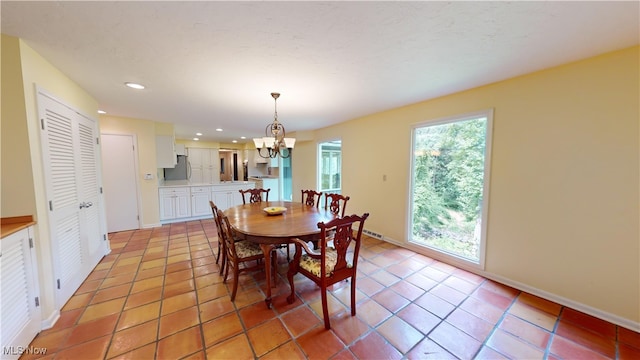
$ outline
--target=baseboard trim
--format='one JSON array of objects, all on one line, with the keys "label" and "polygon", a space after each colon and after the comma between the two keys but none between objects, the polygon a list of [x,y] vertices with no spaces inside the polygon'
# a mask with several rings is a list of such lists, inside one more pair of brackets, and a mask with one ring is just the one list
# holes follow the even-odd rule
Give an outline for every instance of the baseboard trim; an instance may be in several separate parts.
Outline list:
[{"label": "baseboard trim", "polygon": [[624,318],[573,300],[528,285],[496,274],[485,272],[481,272],[484,274],[478,274],[495,281],[515,288],[522,291],[532,294],[545,299],[573,309],[612,323],[636,332],[640,332],[640,322],[635,322],[629,319]]},{"label": "baseboard trim", "polygon": [[590,306],[561,296],[508,278],[494,273],[488,272],[472,265],[456,261],[444,256],[438,256],[437,253],[429,251],[417,246],[411,246],[411,244],[401,243],[385,236],[382,240],[413,251],[423,255],[473,273],[486,278],[514,288],[573,309],[620,326],[636,332],[640,332],[640,323]]},{"label": "baseboard trim", "polygon": [[45,330],[49,329],[53,327],[60,317],[60,310],[56,310],[50,314],[47,318],[42,320],[41,323],[41,330]]},{"label": "baseboard trim", "polygon": [[160,227],[163,225],[160,223],[155,223],[153,224],[144,224],[142,227],[142,229],[147,229],[156,227]]}]

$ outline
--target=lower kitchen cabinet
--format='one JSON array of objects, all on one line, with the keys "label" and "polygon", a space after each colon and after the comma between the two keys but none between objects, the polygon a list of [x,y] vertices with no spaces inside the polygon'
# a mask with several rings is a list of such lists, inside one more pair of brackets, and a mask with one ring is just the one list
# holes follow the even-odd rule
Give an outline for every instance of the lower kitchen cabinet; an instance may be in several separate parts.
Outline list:
[{"label": "lower kitchen cabinet", "polygon": [[192,217],[208,215],[212,215],[211,208],[209,202],[211,199],[211,186],[195,186],[191,188],[191,215]]},{"label": "lower kitchen cabinet", "polygon": [[251,188],[254,188],[254,183],[242,183],[238,184],[228,184],[212,185],[212,200],[217,207],[222,210],[225,210],[229,208],[243,203],[242,195],[238,190],[243,190]]},{"label": "lower kitchen cabinet", "polygon": [[212,213],[209,201],[213,201],[219,209],[225,210],[230,207],[242,204],[242,196],[239,191],[241,189],[247,189],[256,187],[253,182],[244,182],[240,183],[224,183],[200,186],[195,185],[189,186],[177,186],[159,187],[159,194],[160,220],[163,223],[201,219],[208,217],[212,217]]},{"label": "lower kitchen cabinet", "polygon": [[168,220],[180,218],[186,218],[191,216],[191,212],[190,191],[189,187],[172,187],[168,188],[163,188],[159,189],[160,211],[160,220]]}]

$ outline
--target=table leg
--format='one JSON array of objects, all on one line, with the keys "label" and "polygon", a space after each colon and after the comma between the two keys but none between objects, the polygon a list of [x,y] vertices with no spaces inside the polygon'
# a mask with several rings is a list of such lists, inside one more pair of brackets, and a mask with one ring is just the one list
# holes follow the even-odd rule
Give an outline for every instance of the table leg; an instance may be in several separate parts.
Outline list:
[{"label": "table leg", "polygon": [[259,244],[262,250],[264,255],[265,266],[266,280],[266,297],[265,301],[267,308],[271,308],[271,300],[272,302],[271,293],[271,288],[272,284],[271,283],[272,271],[271,256],[271,252],[275,249],[275,245],[271,244]]}]

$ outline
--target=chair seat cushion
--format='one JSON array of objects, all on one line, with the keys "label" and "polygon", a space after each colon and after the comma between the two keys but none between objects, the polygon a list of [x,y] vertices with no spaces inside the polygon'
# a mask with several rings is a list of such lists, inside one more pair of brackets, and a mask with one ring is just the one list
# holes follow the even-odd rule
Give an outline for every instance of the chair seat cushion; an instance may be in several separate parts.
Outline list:
[{"label": "chair seat cushion", "polygon": [[[322,276],[321,275],[321,263],[320,259],[315,259],[306,254],[303,254],[300,260],[300,267],[313,274],[318,277]],[[336,265],[337,261],[337,251],[332,248],[326,248],[325,259],[326,276],[329,277],[333,271]],[[352,265],[348,263],[347,267],[352,267]]]},{"label": "chair seat cushion", "polygon": [[263,253],[259,245],[253,242],[247,241],[238,241],[234,243],[234,245],[238,259],[240,259],[249,257],[257,255],[262,255]]}]

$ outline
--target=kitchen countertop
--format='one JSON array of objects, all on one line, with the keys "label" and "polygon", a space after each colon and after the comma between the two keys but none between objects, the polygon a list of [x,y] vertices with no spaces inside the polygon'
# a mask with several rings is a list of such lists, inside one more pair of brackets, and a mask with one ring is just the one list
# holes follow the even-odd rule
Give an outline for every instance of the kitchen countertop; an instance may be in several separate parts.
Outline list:
[{"label": "kitchen countertop", "polygon": [[252,179],[262,180],[269,179],[278,179],[278,177],[276,176],[250,176],[247,178]]},{"label": "kitchen countertop", "polygon": [[26,216],[0,218],[0,230],[1,238],[4,238],[8,236],[32,225],[36,224],[31,215]]},{"label": "kitchen countertop", "polygon": [[159,184],[159,188],[174,187],[180,187],[191,186],[189,187],[198,186],[208,186],[229,185],[238,185],[255,183],[252,181],[229,181],[225,182],[207,183],[194,183],[188,180],[167,180],[169,181],[164,181]]}]

